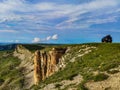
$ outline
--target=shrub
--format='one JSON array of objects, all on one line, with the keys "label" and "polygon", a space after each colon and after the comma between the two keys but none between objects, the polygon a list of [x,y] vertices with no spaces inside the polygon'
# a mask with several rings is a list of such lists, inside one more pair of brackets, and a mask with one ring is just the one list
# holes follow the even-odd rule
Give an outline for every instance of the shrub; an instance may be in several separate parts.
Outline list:
[{"label": "shrub", "polygon": [[94,76],[93,80],[94,78],[94,81],[101,81],[106,80],[109,76],[105,74],[101,73],[99,74],[95,76]]},{"label": "shrub", "polygon": [[84,82],[81,82],[78,86],[77,90],[88,90],[88,88],[86,88],[84,84],[86,83],[86,81],[82,81]]},{"label": "shrub", "polygon": [[2,85],[4,83],[4,79],[0,79],[0,85]]},{"label": "shrub", "polygon": [[60,86],[63,86],[61,84],[57,84],[56,83],[55,88],[60,88]]},{"label": "shrub", "polygon": [[111,70],[107,71],[107,73],[112,74],[114,74],[119,72],[119,70],[112,70],[110,71]]},{"label": "shrub", "polygon": [[73,74],[68,77],[69,80],[73,80],[75,76],[79,75],[77,74]]},{"label": "shrub", "polygon": [[87,80],[92,80],[93,78],[93,74],[91,73],[85,73],[84,75],[83,73],[84,80],[89,81]]},{"label": "shrub", "polygon": [[119,64],[118,62],[114,62],[110,63],[107,63],[101,66],[100,70],[103,71],[109,70],[109,69],[117,67]]}]

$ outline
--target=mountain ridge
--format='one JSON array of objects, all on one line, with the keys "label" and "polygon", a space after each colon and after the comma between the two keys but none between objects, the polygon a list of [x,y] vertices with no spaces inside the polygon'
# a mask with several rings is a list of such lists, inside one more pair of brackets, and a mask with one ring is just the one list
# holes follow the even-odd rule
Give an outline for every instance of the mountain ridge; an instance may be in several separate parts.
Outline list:
[{"label": "mountain ridge", "polygon": [[[103,90],[109,88],[109,89],[113,90],[116,89],[114,88],[119,89],[119,87],[114,87],[109,84],[108,85],[108,87],[105,85],[104,82],[108,83],[115,80],[117,80],[115,78],[119,78],[119,74],[120,70],[119,66],[120,64],[120,58],[119,60],[120,54],[120,44],[108,43],[87,43],[89,44],[65,45],[51,45],[53,46],[45,45],[23,45],[17,45],[15,49],[15,52],[14,50],[0,51],[1,57],[0,62],[4,62],[0,65],[1,70],[0,70],[0,81],[1,83],[0,88],[3,89],[8,90],[12,87],[12,90],[23,90],[27,89],[32,90],[78,90],[96,90],[98,86],[102,89],[99,90]],[[60,70],[59,70],[51,75],[45,79],[41,81],[40,81],[38,85],[34,85],[34,65],[33,60],[34,62],[35,53],[37,49],[41,52],[46,52],[47,53],[53,49],[54,48],[67,48],[65,54],[64,54],[58,59],[63,61],[60,61],[66,66]],[[14,74],[15,78],[14,78],[10,75],[8,78],[8,74],[13,73],[14,69],[17,72]],[[4,72],[9,72],[3,77],[2,75],[4,74],[2,69],[4,69]],[[118,83],[114,86],[116,86],[119,84],[118,80],[115,82]],[[18,75],[19,77],[18,81],[15,80],[17,80],[16,78]],[[14,62],[16,63],[13,62],[15,58],[18,59]],[[18,73],[22,73],[20,75],[16,74]],[[8,79],[12,81],[7,82]],[[99,83],[104,83],[103,84],[99,85]],[[14,68],[8,68],[14,66]],[[94,85],[98,85],[95,88]],[[6,85],[10,87],[5,87]],[[17,62],[18,62],[20,63],[18,65]],[[90,85],[89,81],[90,82],[92,83]],[[114,78],[114,79],[110,79],[110,78]],[[59,64],[62,65],[61,63]],[[59,65],[58,63],[57,66]]]}]

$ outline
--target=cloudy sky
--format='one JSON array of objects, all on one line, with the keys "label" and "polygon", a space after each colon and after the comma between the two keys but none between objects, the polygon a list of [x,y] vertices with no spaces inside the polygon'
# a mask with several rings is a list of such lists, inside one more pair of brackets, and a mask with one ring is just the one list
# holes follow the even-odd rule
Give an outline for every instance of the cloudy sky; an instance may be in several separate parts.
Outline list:
[{"label": "cloudy sky", "polygon": [[120,42],[120,0],[0,0],[0,42],[14,42],[19,43],[17,42],[24,43],[39,43],[37,42],[44,43],[77,43],[96,42],[100,42],[102,37],[108,34],[109,34],[113,37],[113,41],[116,42]]}]

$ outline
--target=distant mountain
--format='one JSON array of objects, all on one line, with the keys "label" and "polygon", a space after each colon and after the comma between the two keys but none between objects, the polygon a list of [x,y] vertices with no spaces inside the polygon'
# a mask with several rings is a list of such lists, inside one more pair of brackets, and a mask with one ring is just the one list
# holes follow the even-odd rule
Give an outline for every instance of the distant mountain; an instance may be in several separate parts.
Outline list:
[{"label": "distant mountain", "polygon": [[0,45],[8,45],[13,44],[15,43],[0,43]]},{"label": "distant mountain", "polygon": [[0,43],[0,51],[6,50],[10,50],[15,49],[15,48],[17,44],[10,44],[4,43]]}]

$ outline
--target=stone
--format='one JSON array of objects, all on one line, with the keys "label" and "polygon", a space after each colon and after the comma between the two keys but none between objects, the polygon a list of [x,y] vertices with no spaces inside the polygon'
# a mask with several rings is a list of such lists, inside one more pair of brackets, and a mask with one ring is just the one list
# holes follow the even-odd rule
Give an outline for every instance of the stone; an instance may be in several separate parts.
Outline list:
[{"label": "stone", "polygon": [[58,72],[58,67],[57,66],[61,59],[60,59],[64,53],[65,53],[66,49],[60,48],[53,48],[51,51],[47,52],[43,51],[45,52],[36,51],[34,57],[34,84],[37,85],[38,85],[40,81],[44,80],[48,77],[55,73],[57,70]]}]

